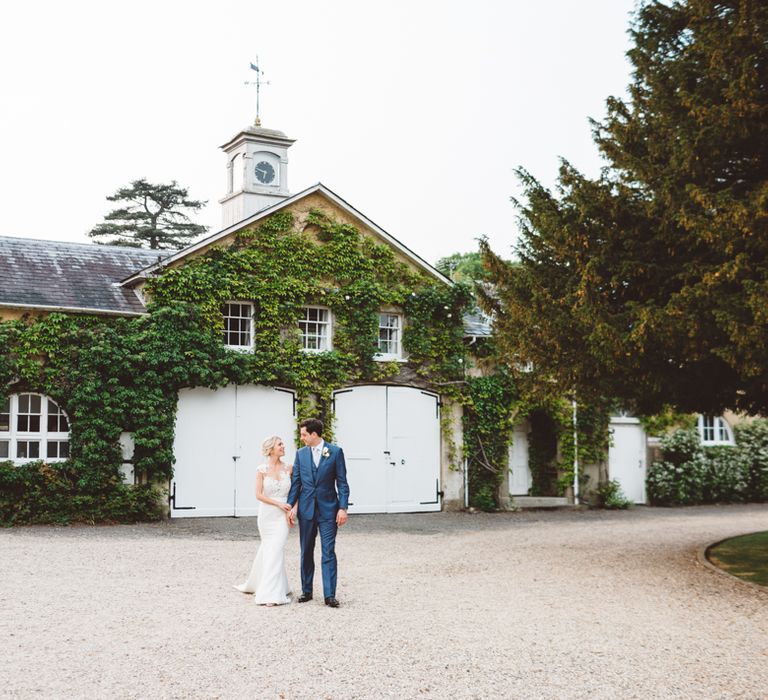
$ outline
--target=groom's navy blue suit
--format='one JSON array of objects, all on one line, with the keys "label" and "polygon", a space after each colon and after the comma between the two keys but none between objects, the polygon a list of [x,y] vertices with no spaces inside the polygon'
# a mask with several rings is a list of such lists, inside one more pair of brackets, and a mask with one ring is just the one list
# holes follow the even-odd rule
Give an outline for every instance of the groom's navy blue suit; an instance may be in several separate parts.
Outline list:
[{"label": "groom's navy blue suit", "polygon": [[336,516],[339,509],[348,510],[349,491],[343,449],[325,442],[322,452],[327,452],[327,456],[321,456],[317,467],[314,466],[311,449],[306,446],[298,450],[293,466],[291,487],[287,499],[288,504],[292,506],[298,501],[298,512],[300,535],[302,593],[312,593],[314,572],[314,553],[316,537],[319,531],[321,539],[323,589],[325,598],[335,597],[337,574],[337,561],[335,553],[335,542],[337,530]]}]

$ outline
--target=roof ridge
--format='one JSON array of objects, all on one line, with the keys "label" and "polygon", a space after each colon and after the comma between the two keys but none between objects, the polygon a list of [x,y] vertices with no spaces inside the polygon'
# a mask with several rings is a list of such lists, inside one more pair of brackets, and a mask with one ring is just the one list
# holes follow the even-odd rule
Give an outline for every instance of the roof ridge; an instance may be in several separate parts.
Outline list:
[{"label": "roof ridge", "polygon": [[0,240],[16,240],[28,242],[51,243],[61,245],[87,247],[102,250],[112,250],[138,252],[142,254],[162,255],[163,253],[170,255],[174,253],[174,250],[160,249],[151,249],[129,246],[121,246],[84,242],[66,241],[62,241],[54,239],[47,239],[28,237],[0,235]]}]

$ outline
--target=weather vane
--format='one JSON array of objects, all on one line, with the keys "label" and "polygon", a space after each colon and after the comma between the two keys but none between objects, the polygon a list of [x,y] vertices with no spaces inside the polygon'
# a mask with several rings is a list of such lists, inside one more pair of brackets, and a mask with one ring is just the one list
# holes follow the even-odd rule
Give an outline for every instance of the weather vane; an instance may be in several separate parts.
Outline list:
[{"label": "weather vane", "polygon": [[259,69],[259,60],[257,55],[256,59],[256,63],[250,63],[250,68],[256,72],[256,81],[245,81],[246,85],[256,85],[256,112],[255,127],[261,127],[260,112],[260,89],[261,85],[269,85],[271,82],[262,80],[261,76],[265,74]]}]

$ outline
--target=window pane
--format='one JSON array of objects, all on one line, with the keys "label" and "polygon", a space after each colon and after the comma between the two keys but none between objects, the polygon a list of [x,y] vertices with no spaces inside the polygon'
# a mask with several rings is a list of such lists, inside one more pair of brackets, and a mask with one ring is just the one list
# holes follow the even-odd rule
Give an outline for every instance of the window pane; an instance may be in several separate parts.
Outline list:
[{"label": "window pane", "polygon": [[396,314],[381,313],[379,316],[379,329],[378,348],[380,353],[396,356],[400,355],[399,340],[400,316]]},{"label": "window pane", "polygon": [[69,443],[66,441],[49,441],[47,444],[47,458],[68,458],[69,454]]},{"label": "window pane", "polygon": [[39,415],[33,415],[29,417],[29,432],[40,432],[41,418]]},{"label": "window pane", "polygon": [[17,458],[39,458],[40,454],[40,443],[36,441],[17,441]]},{"label": "window pane", "polygon": [[9,441],[0,441],[0,459],[7,459],[9,456]]},{"label": "window pane", "polygon": [[22,432],[29,432],[29,415],[19,415],[17,418],[17,431]]},{"label": "window pane", "polygon": [[38,395],[30,395],[30,404],[31,408],[30,413],[34,413],[37,414],[41,413],[41,397]]},{"label": "window pane", "polygon": [[29,413],[29,394],[21,394],[18,398],[18,409],[20,413]]},{"label": "window pane", "polygon": [[252,305],[244,303],[230,303],[222,305],[222,312],[224,317],[223,332],[223,341],[225,345],[240,347],[250,347],[251,343],[252,313]]},{"label": "window pane", "polygon": [[10,432],[10,412],[5,412],[0,414],[0,432]]}]

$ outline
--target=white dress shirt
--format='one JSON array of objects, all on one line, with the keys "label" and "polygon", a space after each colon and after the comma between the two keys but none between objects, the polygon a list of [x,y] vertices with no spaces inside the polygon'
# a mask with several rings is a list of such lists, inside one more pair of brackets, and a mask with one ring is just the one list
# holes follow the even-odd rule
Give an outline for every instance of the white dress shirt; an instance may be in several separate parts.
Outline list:
[{"label": "white dress shirt", "polygon": [[314,465],[316,468],[318,467],[324,445],[325,444],[322,439],[315,447],[311,447],[312,453],[312,457]]}]

